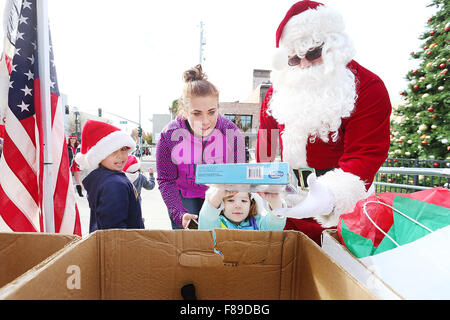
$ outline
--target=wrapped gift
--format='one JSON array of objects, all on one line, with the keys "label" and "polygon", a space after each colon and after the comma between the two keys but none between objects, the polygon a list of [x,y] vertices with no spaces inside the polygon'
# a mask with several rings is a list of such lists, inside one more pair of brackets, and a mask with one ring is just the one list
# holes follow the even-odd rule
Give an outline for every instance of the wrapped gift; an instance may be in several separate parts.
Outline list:
[{"label": "wrapped gift", "polygon": [[358,258],[374,255],[414,241],[436,230],[450,225],[450,190],[440,187],[430,189],[409,194],[393,193],[379,193],[359,201],[351,212],[341,215],[337,226],[340,242]]}]

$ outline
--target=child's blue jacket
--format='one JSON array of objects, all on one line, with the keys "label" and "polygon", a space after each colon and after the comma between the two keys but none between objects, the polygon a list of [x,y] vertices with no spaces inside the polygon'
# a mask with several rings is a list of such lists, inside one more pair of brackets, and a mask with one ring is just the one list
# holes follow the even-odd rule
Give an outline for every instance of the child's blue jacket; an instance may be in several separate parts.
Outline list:
[{"label": "child's blue jacket", "polygon": [[142,220],[142,215],[140,202],[136,190],[132,184],[122,171],[113,171],[100,166],[100,167],[92,171],[87,177],[83,179],[83,185],[87,192],[87,196],[91,212],[90,221],[89,232],[93,232],[99,229],[113,229],[117,228],[136,229],[144,229],[144,224]]}]

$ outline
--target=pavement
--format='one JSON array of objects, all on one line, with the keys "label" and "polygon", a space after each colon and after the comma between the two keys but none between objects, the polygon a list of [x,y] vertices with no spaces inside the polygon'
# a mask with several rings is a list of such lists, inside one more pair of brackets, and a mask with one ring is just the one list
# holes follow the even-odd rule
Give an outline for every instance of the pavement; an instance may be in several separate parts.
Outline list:
[{"label": "pavement", "polygon": [[[141,194],[142,201],[141,204],[142,213],[144,220],[145,229],[155,229],[172,230],[168,214],[167,208],[163,200],[159,190],[157,180],[154,189],[150,190],[142,189]],[[86,196],[86,192],[83,188],[83,193],[84,197],[79,197],[78,193],[75,191],[77,204],[80,216],[82,231],[82,237],[85,237],[89,235],[89,228],[90,210]],[[149,156],[141,158],[141,169],[148,178],[148,168],[152,167],[155,172],[155,181],[157,176],[156,171],[156,164],[154,158]],[[81,176],[82,180],[87,173],[82,172]]]}]

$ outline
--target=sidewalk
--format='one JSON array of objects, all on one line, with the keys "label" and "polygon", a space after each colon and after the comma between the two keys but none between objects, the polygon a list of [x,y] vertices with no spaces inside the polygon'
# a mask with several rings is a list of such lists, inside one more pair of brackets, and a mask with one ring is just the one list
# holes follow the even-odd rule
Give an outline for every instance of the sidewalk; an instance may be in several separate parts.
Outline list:
[{"label": "sidewalk", "polygon": [[[167,209],[159,191],[157,181],[154,190],[148,190],[142,189],[141,194],[142,201],[141,204],[143,218],[145,219],[145,229],[160,229],[171,230],[171,224],[168,215]],[[86,192],[83,188],[83,193],[84,197],[79,197],[77,192],[75,190],[77,204],[80,215],[82,230],[82,236],[85,237],[89,235],[89,227],[90,211],[88,202],[86,196]],[[145,173],[151,165],[155,171],[155,162],[148,162],[144,160],[142,163],[142,169]],[[81,178],[85,178],[83,174]],[[156,171],[155,173],[155,180],[156,178]],[[148,173],[146,173],[147,177]]]}]

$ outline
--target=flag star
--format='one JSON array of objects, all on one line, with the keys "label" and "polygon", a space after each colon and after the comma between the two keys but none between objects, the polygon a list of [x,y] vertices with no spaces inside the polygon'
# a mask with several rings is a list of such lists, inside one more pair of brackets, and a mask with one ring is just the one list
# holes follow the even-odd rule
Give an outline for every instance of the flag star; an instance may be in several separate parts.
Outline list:
[{"label": "flag star", "polygon": [[56,83],[50,80],[50,87],[54,89],[54,85]]},{"label": "flag star", "polygon": [[36,43],[35,42],[31,42],[35,50],[36,50]]},{"label": "flag star", "polygon": [[29,59],[31,62],[31,64],[34,64],[34,55],[31,55],[33,56],[26,58]]},{"label": "flag star", "polygon": [[21,105],[17,105],[17,107],[21,108],[21,112],[25,111],[23,110],[29,111],[28,106],[29,108],[29,104],[25,104],[22,100],[22,104]]},{"label": "flag star", "polygon": [[24,89],[19,89],[23,91],[24,91],[25,95],[23,96],[25,96],[29,95],[32,96],[31,91],[34,89],[28,88],[26,85]]},{"label": "flag star", "polygon": [[31,9],[31,2],[26,2],[28,1],[24,0],[23,4],[23,8],[27,8]]},{"label": "flag star", "polygon": [[24,74],[28,77],[28,81],[29,80],[33,79],[34,75],[31,71],[30,69],[28,73],[26,73]]},{"label": "flag star", "polygon": [[13,84],[14,81],[9,81],[9,88],[13,88],[12,84]]},{"label": "flag star", "polygon": [[19,24],[23,23],[27,24],[27,22],[26,22],[28,18],[29,17],[20,16],[19,20]]},{"label": "flag star", "polygon": [[14,72],[17,70],[14,68],[18,65],[12,65],[11,68],[11,72],[15,71]]},{"label": "flag star", "polygon": [[19,50],[20,52],[21,48],[15,48],[15,54],[20,56]]},{"label": "flag star", "polygon": [[17,39],[20,39],[24,40],[23,37],[24,33],[17,32],[17,36],[16,34]]}]

